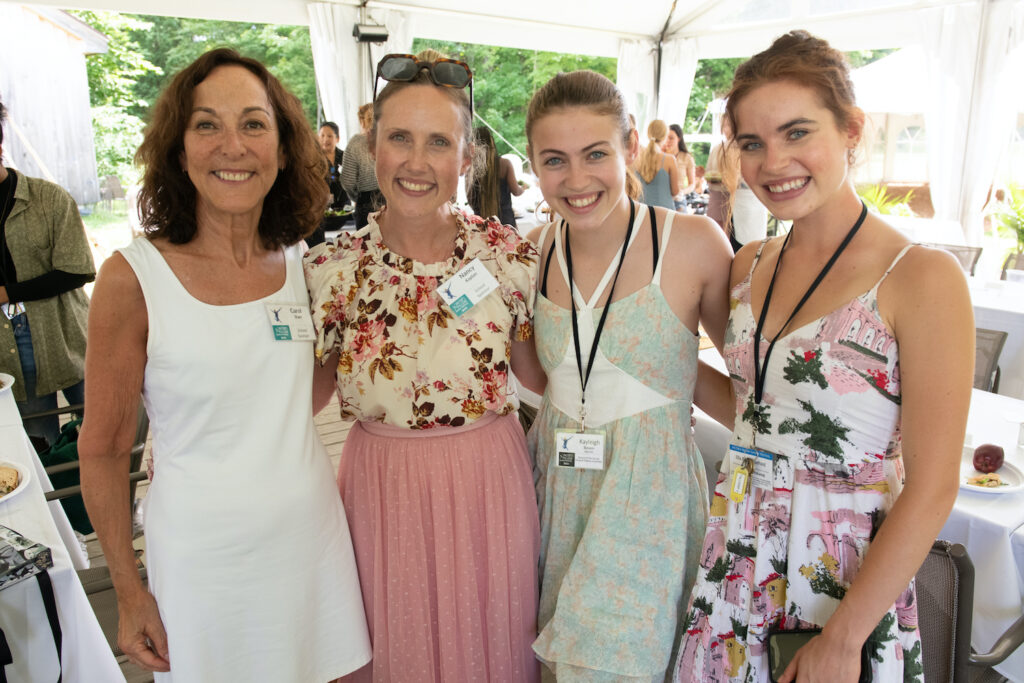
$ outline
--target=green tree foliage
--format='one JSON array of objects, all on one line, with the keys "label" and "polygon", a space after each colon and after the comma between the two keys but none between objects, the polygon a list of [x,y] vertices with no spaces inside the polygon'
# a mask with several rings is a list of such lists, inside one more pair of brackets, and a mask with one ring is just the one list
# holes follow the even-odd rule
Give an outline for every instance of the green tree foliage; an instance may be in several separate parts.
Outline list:
[{"label": "green tree foliage", "polygon": [[308,27],[273,25],[125,14],[96,11],[75,11],[75,15],[108,37],[108,53],[89,56],[87,62],[99,174],[117,174],[125,184],[133,182],[138,171],[131,166],[134,153],[141,141],[143,128],[151,107],[171,77],[208,49],[221,46],[236,47],[242,54],[261,60],[300,100],[311,126],[317,123],[317,96]]},{"label": "green tree foliage", "polygon": [[154,102],[171,77],[203,53],[216,47],[233,47],[244,55],[262,61],[303,104],[305,113],[311,125],[316,125],[317,117],[316,86],[308,27],[275,25],[153,16],[139,17],[153,25],[151,30],[139,32],[135,36],[144,51],[160,68],[162,72],[143,75],[138,82],[137,91],[147,106]]},{"label": "green tree foliage", "polygon": [[108,51],[104,54],[90,55],[86,62],[92,109],[92,124],[96,149],[97,171],[100,176],[116,175],[126,184],[134,182],[136,173],[132,165],[133,154],[141,141],[143,122],[133,111],[139,108],[140,100],[135,88],[138,81],[146,75],[158,73],[159,69],[141,50],[134,36],[151,28],[149,23],[137,18],[112,12],[83,10],[72,13],[77,17],[108,37]]},{"label": "green tree foliage", "polygon": [[515,147],[496,137],[495,141],[499,155],[512,152],[525,156],[526,148],[525,125],[526,111],[532,94],[557,73],[582,69],[590,69],[602,74],[614,81],[616,77],[617,60],[613,58],[525,50],[468,43],[456,43],[418,39],[413,42],[413,53],[430,47],[450,57],[467,62],[474,71],[474,96],[476,113]]}]

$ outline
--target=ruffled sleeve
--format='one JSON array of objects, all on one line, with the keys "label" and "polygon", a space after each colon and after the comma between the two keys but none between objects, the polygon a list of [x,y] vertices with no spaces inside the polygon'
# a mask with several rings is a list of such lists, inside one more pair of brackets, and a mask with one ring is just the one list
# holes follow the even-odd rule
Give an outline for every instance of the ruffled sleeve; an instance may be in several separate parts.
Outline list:
[{"label": "ruffled sleeve", "polygon": [[502,224],[496,220],[490,219],[483,221],[488,246],[494,259],[496,274],[502,296],[513,318],[512,338],[517,341],[529,340],[533,335],[533,315],[537,283],[539,254],[535,246],[518,232],[514,227]]},{"label": "ruffled sleeve", "polygon": [[312,248],[302,259],[306,284],[310,299],[311,315],[316,335],[314,346],[315,356],[322,365],[331,352],[343,345],[349,307],[357,293],[356,276],[361,253],[362,239],[342,235],[336,244],[323,243]]}]

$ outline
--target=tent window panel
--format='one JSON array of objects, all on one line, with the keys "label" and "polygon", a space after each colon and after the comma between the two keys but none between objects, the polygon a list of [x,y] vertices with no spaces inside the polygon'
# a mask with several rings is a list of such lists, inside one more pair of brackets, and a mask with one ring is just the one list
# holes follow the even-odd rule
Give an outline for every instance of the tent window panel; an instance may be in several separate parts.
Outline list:
[{"label": "tent window panel", "polygon": [[910,125],[901,129],[896,137],[894,147],[893,179],[908,181],[927,180],[927,136],[923,125]]}]

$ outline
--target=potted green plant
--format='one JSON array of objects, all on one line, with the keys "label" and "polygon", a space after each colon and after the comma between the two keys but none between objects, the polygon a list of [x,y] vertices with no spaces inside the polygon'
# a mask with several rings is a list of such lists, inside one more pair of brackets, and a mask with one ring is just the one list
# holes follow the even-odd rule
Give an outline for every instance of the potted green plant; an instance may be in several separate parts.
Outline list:
[{"label": "potted green plant", "polygon": [[1006,201],[1001,203],[994,215],[999,225],[1005,232],[1009,232],[1016,240],[1016,254],[1024,254],[1024,188],[1011,184],[1008,189]]},{"label": "potted green plant", "polygon": [[891,194],[886,187],[880,184],[857,188],[860,197],[868,207],[878,214],[883,215],[914,216],[913,212],[910,208],[909,203],[913,193],[912,189],[904,195]]}]

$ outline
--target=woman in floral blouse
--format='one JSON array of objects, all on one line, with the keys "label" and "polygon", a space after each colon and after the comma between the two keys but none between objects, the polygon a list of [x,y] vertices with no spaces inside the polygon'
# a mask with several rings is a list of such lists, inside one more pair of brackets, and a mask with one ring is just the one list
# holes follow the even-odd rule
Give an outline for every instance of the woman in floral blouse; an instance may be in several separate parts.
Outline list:
[{"label": "woman in floral blouse", "polygon": [[471,167],[471,101],[465,89],[472,77],[467,66],[429,51],[416,57],[386,55],[377,73],[388,82],[375,99],[369,142],[386,208],[370,216],[367,227],[311,250],[305,260],[316,335],[316,355],[322,365],[314,407],[323,407],[336,387],[343,418],[355,421],[343,451],[338,480],[351,528],[373,646],[373,662],[355,675],[357,681],[533,681],[539,674],[530,645],[536,634],[538,523],[531,470],[509,373],[514,366],[521,381],[539,391],[543,386],[532,344],[532,297],[536,276],[536,250],[511,227],[460,213],[450,204],[461,175]]}]

